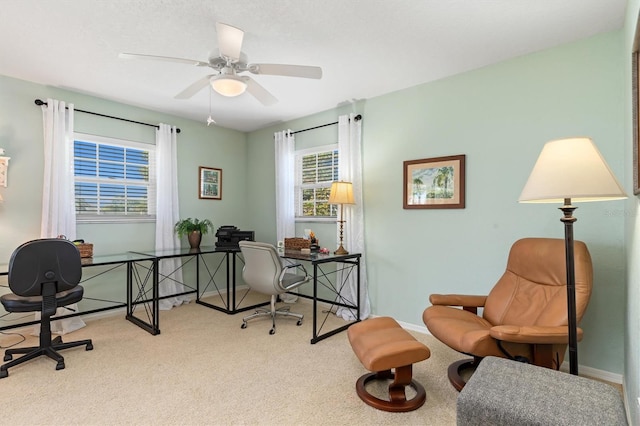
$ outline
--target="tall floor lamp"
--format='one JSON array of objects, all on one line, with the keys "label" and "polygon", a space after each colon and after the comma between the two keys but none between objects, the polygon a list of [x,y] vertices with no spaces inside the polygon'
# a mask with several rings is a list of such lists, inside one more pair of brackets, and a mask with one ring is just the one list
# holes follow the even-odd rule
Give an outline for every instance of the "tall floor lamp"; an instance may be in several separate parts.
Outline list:
[{"label": "tall floor lamp", "polygon": [[355,204],[353,193],[352,182],[336,181],[331,184],[329,200],[329,204],[340,204],[340,229],[339,234],[340,244],[338,248],[333,254],[344,255],[348,254],[348,252],[343,246],[343,236],[344,214],[344,204]]},{"label": "tall floor lamp", "polygon": [[572,200],[578,202],[615,200],[627,198],[626,194],[595,145],[590,138],[579,137],[551,141],[545,144],[539,157],[519,198],[519,202],[528,203],[565,203],[560,209],[565,214],[560,220],[564,223],[567,291],[567,297],[570,373],[578,376],[576,303],[575,296],[575,280],[573,222],[577,220],[572,214],[576,207],[571,205]]}]

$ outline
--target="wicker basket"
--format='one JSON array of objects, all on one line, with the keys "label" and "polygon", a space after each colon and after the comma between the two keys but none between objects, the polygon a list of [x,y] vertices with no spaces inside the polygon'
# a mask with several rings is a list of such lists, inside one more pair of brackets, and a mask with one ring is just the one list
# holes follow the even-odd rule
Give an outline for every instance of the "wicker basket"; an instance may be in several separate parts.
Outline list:
[{"label": "wicker basket", "polygon": [[304,248],[306,249],[310,248],[310,240],[303,238],[285,238],[284,241],[285,249],[299,250]]},{"label": "wicker basket", "polygon": [[81,243],[76,245],[80,253],[81,258],[91,258],[93,255],[93,244],[87,243]]}]

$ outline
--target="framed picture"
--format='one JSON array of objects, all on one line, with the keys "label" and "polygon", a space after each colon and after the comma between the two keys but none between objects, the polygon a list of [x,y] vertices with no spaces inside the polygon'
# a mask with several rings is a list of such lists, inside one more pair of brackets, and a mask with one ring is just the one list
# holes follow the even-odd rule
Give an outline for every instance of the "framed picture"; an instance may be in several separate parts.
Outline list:
[{"label": "framed picture", "polygon": [[222,196],[222,169],[199,166],[199,199],[210,199],[221,200]]},{"label": "framed picture", "polygon": [[457,155],[416,160],[404,161],[403,185],[403,209],[450,209],[465,208],[465,155]]},{"label": "framed picture", "polygon": [[639,82],[640,78],[640,62],[639,57],[640,53],[640,19],[636,26],[636,30],[632,53],[632,108],[633,130],[633,190],[635,195],[640,195],[640,169],[639,171],[640,157],[639,141],[640,137],[640,86]]}]

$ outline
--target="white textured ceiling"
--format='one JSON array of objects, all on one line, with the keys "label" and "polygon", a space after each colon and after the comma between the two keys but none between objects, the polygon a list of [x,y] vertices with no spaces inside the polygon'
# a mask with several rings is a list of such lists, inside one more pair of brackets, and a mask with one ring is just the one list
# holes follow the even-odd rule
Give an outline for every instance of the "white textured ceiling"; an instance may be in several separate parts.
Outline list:
[{"label": "white textured ceiling", "polygon": [[210,91],[205,89],[189,100],[175,100],[174,96],[211,70],[177,63],[118,59],[119,51],[206,60],[217,47],[215,28],[216,20],[245,30],[243,49],[251,63],[277,63],[321,66],[324,74],[321,80],[259,75],[252,77],[280,100],[273,106],[264,106],[247,93],[235,98],[226,98],[214,93],[211,97],[212,114],[219,126],[248,131],[333,108],[346,102],[369,98],[622,27],[627,0],[189,0],[0,0],[0,74],[114,100],[204,122],[209,114]]}]

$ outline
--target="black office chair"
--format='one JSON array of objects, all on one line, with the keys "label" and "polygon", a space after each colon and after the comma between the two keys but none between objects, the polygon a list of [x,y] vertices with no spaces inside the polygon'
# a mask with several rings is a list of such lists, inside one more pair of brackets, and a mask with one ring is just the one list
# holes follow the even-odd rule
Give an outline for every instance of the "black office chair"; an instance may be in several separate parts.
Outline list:
[{"label": "black office chair", "polygon": [[[13,293],[2,295],[0,301],[7,312],[17,313],[41,311],[40,343],[38,347],[15,348],[5,350],[4,361],[10,361],[0,367],[0,378],[7,378],[9,368],[45,354],[57,362],[56,370],[65,369],[64,358],[56,351],[84,345],[87,351],[93,349],[92,340],[85,340],[67,343],[63,343],[60,335],[52,340],[50,322],[58,307],[66,306],[78,302],[82,299],[84,290],[82,286],[78,285],[82,276],[81,258],[77,247],[69,240],[57,239],[40,239],[24,243],[13,252],[9,263],[8,276],[9,287]],[[19,358],[12,361],[14,354],[26,354]]]}]

